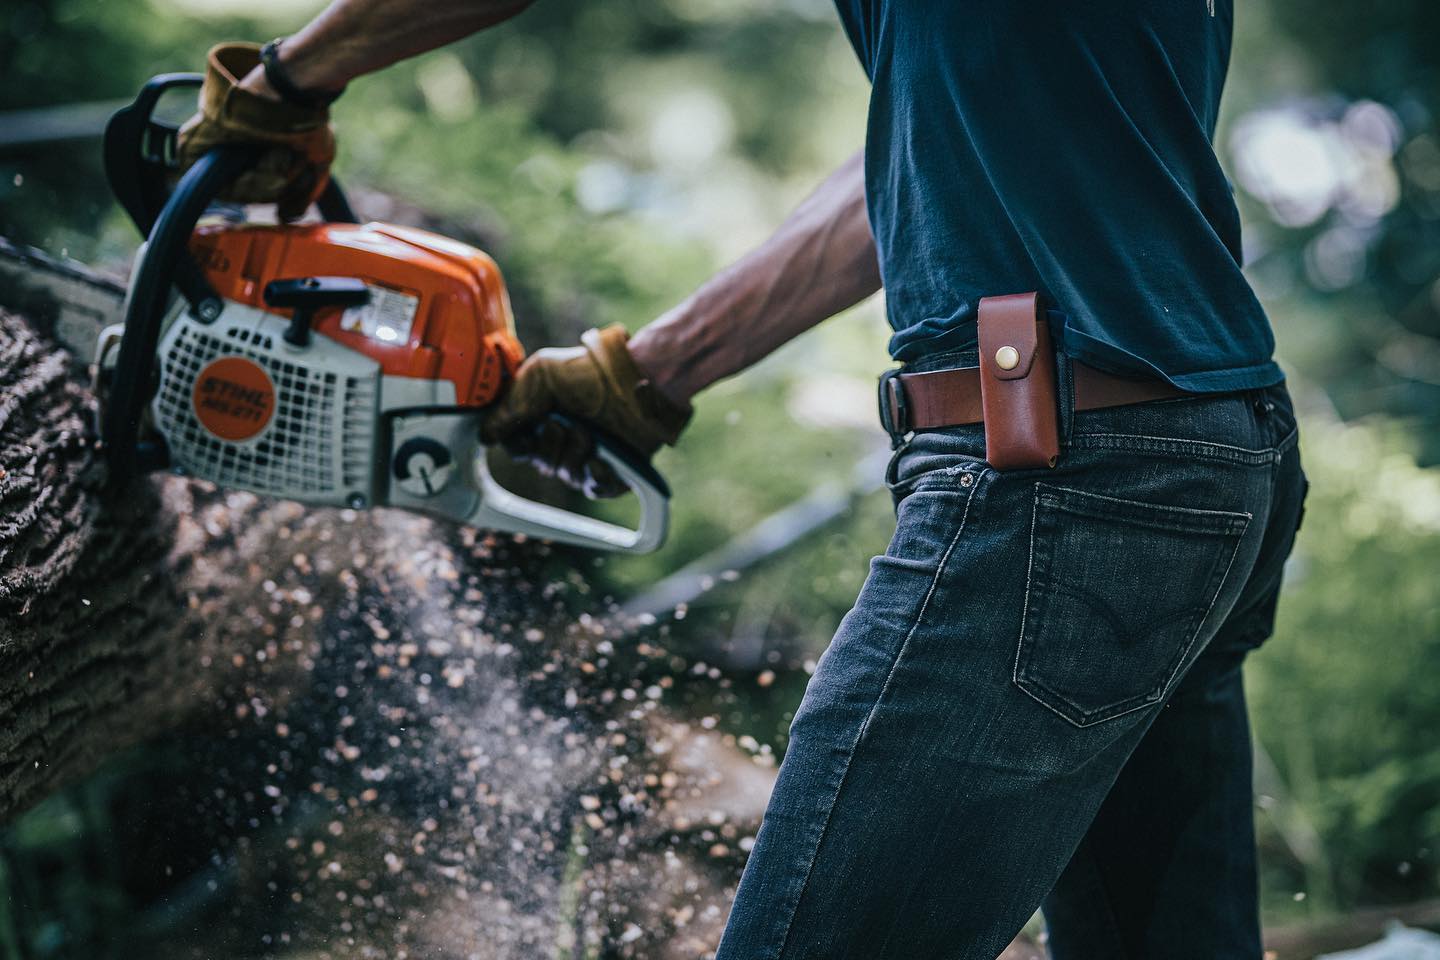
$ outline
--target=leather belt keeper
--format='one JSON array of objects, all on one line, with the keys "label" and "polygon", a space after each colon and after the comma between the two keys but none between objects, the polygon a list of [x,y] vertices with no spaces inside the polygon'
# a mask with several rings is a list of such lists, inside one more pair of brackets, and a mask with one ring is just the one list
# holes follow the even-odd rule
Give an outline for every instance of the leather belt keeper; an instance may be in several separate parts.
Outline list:
[{"label": "leather belt keeper", "polygon": [[[988,461],[997,469],[1050,466],[1058,452],[1058,425],[1054,445],[1050,446],[1047,417],[1058,419],[1059,405],[1054,391],[1055,363],[1047,329],[1033,294],[982,299],[981,307],[987,317],[993,316],[986,308],[988,301],[1010,301],[1001,305],[1011,322],[990,329],[1011,333],[1015,342],[1005,342],[1005,336],[981,337],[981,366],[915,373],[891,372],[881,380],[881,406],[883,425],[894,438],[913,431],[985,422]],[[1074,359],[1070,361],[1075,410],[1088,410],[1156,400],[1198,395],[1157,378],[1135,379],[1109,374]],[[1051,386],[1037,380],[1039,398],[1022,398],[1020,417],[1030,417],[1017,431],[991,428],[997,419],[1013,416],[1002,401],[998,410],[986,410],[984,376],[995,376],[995,385],[1021,382],[1034,375],[1043,358]],[[1033,324],[1034,336],[1025,336],[1027,324]],[[1006,346],[1014,350],[1014,355],[1000,353]],[[995,369],[995,375],[985,373],[988,365]],[[1048,404],[1048,412],[1037,409]]]}]

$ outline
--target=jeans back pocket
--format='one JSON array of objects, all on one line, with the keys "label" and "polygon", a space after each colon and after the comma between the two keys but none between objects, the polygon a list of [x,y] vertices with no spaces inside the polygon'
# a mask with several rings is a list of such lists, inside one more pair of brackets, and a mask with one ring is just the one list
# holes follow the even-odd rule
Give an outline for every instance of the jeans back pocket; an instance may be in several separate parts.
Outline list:
[{"label": "jeans back pocket", "polygon": [[1013,680],[1021,689],[1075,725],[1084,726],[1117,717],[1161,700],[1190,653],[1209,612],[1219,594],[1250,519],[1250,514],[1146,503],[1037,482],[1033,509],[1029,576]]}]

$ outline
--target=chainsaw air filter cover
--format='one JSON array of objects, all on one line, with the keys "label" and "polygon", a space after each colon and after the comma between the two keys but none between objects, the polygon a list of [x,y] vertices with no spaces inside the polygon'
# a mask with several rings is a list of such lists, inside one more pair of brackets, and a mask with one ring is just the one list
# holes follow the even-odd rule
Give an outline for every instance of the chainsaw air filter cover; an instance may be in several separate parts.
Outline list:
[{"label": "chainsaw air filter cover", "polygon": [[162,338],[159,355],[161,378],[152,412],[158,429],[165,439],[175,468],[220,484],[293,499],[362,506],[373,501],[377,418],[381,379],[376,361],[320,337],[299,357],[282,338],[287,323],[269,314],[230,303],[215,323],[203,324],[182,309]]}]

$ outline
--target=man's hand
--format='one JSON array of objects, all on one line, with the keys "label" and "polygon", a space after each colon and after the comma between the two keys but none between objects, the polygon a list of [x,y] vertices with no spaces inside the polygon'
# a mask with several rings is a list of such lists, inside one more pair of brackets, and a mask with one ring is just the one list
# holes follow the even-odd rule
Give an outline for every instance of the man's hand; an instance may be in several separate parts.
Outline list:
[{"label": "man's hand", "polygon": [[616,325],[584,333],[580,347],[540,349],[523,363],[504,397],[487,411],[482,426],[482,439],[488,443],[500,442],[513,454],[593,497],[617,496],[627,489],[596,454],[593,439],[582,426],[570,426],[549,416],[560,413],[606,432],[644,456],[650,456],[663,444],[673,444],[692,415],[692,408],[668,398],[647,378],[629,351],[625,328]]},{"label": "man's hand", "polygon": [[809,197],[765,244],[702,286],[691,297],[629,339],[620,326],[585,333],[580,348],[538,351],[523,364],[508,394],[486,414],[481,439],[502,442],[513,452],[592,495],[614,495],[624,491],[613,474],[595,455],[591,437],[548,418],[551,413],[567,414],[598,427],[648,456],[663,443],[673,443],[691,415],[689,400],[703,388],[746,367],[795,336],[878,290],[880,278],[865,207],[861,156],[857,153]]},{"label": "man's hand", "polygon": [[258,144],[265,148],[253,166],[220,195],[226,200],[248,203],[278,203],[278,216],[284,221],[298,219],[326,187],[336,143],[328,123],[328,109],[321,107],[303,107],[268,97],[241,86],[240,81],[259,65],[259,45],[233,43],[217,45],[208,53],[206,73],[200,96],[200,111],[181,128],[179,139],[179,160],[186,169],[211,148],[224,143]]},{"label": "man's hand", "polygon": [[[284,102],[267,81],[260,65],[259,47],[248,44],[221,44],[210,51],[199,113],[181,130],[180,159],[186,168],[217,143],[243,142],[268,146],[253,169],[239,178],[221,197],[238,202],[278,202],[281,220],[296,220],[324,189],[335,148],[326,110]],[[302,91],[340,91],[353,79],[401,59],[434,49],[516,15],[532,0],[469,0],[463,3],[437,3],[432,0],[334,0],[314,20],[284,42],[278,57],[291,83]]]}]

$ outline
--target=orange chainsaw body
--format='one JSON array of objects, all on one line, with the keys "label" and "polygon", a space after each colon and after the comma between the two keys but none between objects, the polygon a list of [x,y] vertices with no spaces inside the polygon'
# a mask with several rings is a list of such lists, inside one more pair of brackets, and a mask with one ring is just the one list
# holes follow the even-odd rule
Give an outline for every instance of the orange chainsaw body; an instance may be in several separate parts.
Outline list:
[{"label": "orange chainsaw body", "polygon": [[104,328],[95,349],[103,453],[116,491],[142,473],[165,468],[231,489],[351,510],[388,507],[415,511],[471,526],[604,550],[647,552],[659,548],[667,530],[669,489],[645,459],[596,434],[593,451],[637,497],[639,521],[628,527],[528,497],[493,475],[481,428],[485,408],[496,401],[524,359],[501,274],[492,259],[471,247],[424,231],[378,223],[360,224],[334,178],[316,204],[325,222],[275,226],[235,221],[200,223],[218,195],[257,160],[251,144],[217,143],[182,173],[176,162],[179,129],[153,115],[165,91],[203,86],[200,74],[168,74],[153,78],[105,126],[104,161],[110,188],[147,241],[127,288],[124,323]]},{"label": "orange chainsaw body", "polygon": [[313,332],[376,360],[386,375],[451,382],[460,407],[482,407],[492,402],[523,359],[523,350],[516,336],[507,291],[496,263],[480,250],[425,231],[384,224],[319,223],[296,225],[202,225],[192,236],[189,247],[219,296],[285,317],[292,311],[269,307],[262,294],[270,281],[317,276],[357,277],[371,287],[371,306],[360,308],[319,310],[312,324]]}]

